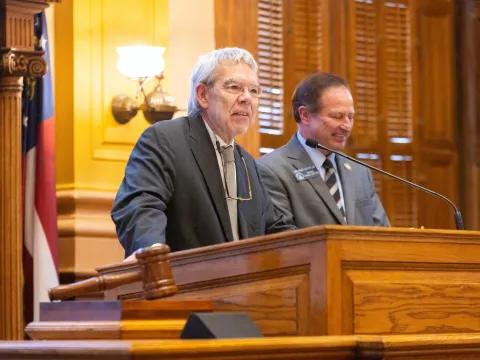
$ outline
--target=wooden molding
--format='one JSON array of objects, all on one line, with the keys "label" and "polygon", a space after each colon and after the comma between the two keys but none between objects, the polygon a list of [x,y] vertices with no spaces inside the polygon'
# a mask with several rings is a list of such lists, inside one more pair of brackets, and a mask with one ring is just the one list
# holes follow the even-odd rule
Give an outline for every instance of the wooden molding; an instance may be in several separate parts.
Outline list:
[{"label": "wooden molding", "polygon": [[101,237],[116,237],[115,227],[110,217],[110,213],[116,193],[112,192],[89,191],[79,190],[57,190],[58,231],[60,237],[73,236]]},{"label": "wooden molding", "polygon": [[110,213],[115,196],[115,192],[66,189],[57,190],[58,229],[60,246],[59,263],[59,268],[61,283],[67,283],[84,279],[95,275],[95,268],[102,265],[123,260],[124,256],[124,251],[118,240],[114,224],[110,217]]},{"label": "wooden molding", "polygon": [[[39,341],[15,342],[0,344],[0,357],[12,360],[23,360],[44,358],[55,360],[59,359],[124,360],[134,359],[138,360],[157,359],[210,360],[233,359],[237,360],[268,359],[286,360],[307,359],[351,360],[402,359],[416,360],[423,359],[447,359],[454,360],[477,359],[480,353],[480,334],[443,334],[439,335],[386,335],[378,336],[274,337],[241,339],[173,340],[138,340],[78,341]],[[111,327],[106,324],[106,328],[109,332]]]}]

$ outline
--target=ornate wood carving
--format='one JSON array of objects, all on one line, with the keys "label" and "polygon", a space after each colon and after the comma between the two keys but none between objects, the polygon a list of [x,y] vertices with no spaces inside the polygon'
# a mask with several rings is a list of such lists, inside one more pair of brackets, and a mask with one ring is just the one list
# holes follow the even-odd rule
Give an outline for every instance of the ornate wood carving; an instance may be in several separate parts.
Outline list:
[{"label": "ornate wood carving", "polygon": [[46,72],[47,68],[46,63],[42,56],[43,56],[44,52],[17,51],[15,50],[9,49],[5,51],[0,51],[0,76],[22,77],[28,75],[28,76],[39,77],[43,76]]}]

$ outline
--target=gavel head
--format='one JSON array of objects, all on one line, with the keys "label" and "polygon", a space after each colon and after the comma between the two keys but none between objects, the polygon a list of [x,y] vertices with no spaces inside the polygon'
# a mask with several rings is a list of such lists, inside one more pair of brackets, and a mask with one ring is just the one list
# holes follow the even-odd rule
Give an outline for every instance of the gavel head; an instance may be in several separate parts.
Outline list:
[{"label": "gavel head", "polygon": [[146,300],[161,298],[173,295],[177,293],[178,289],[173,279],[168,259],[168,254],[171,252],[169,246],[164,244],[161,244],[150,247],[141,249],[136,252],[136,257],[142,270],[144,287],[144,295]]}]

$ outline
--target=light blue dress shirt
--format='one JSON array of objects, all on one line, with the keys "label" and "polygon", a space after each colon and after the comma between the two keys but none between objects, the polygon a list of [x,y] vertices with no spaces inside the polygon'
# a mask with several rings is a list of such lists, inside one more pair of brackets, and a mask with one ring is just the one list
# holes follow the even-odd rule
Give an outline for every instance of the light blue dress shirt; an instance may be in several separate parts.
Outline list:
[{"label": "light blue dress shirt", "polygon": [[[306,151],[323,180],[325,180],[325,176],[326,172],[325,168],[323,166],[324,161],[326,160],[326,156],[320,151],[312,148],[306,145],[306,141],[301,135],[299,131],[297,131],[297,137],[299,141]],[[337,165],[335,159],[335,153],[328,154],[328,156],[335,170],[335,174],[340,193],[340,201],[343,208],[346,213],[346,209],[344,201],[343,191],[342,186],[338,173]],[[346,214],[347,218],[348,214]]]}]

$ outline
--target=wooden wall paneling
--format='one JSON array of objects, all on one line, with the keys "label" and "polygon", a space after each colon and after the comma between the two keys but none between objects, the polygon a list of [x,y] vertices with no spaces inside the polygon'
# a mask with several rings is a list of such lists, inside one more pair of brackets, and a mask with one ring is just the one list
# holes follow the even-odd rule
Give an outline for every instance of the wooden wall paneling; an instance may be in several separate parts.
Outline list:
[{"label": "wooden wall paneling", "polygon": [[466,229],[477,229],[480,224],[479,200],[480,200],[478,165],[480,155],[477,149],[478,139],[480,129],[477,117],[478,105],[477,92],[480,87],[478,73],[479,69],[478,62],[480,58],[478,54],[480,33],[476,33],[476,27],[479,22],[475,20],[475,0],[460,0],[455,3],[457,53],[458,63],[457,70],[458,82],[457,80],[459,99],[457,114],[461,139],[458,144],[460,153],[459,164],[459,181],[460,205]]},{"label": "wooden wall paneling", "polygon": [[[258,45],[257,41],[258,25],[257,21],[258,13],[257,7],[258,5],[258,0],[243,0],[240,7],[239,2],[235,0],[215,0],[214,5],[215,13],[214,17],[215,25],[215,48],[221,48],[234,46],[244,48],[250,52],[258,60]],[[260,136],[259,131],[258,118],[246,134],[235,139],[253,156],[258,158],[260,145]]]},{"label": "wooden wall paneling", "polygon": [[[475,71],[476,87],[475,91],[476,93],[475,97],[476,111],[476,119],[475,121],[477,130],[476,133],[477,135],[475,139],[476,145],[476,165],[477,175],[480,171],[480,105],[480,64],[479,66],[480,58],[480,44],[479,46],[480,38],[480,0],[477,0],[475,4],[475,15],[474,36],[476,47],[475,51],[476,57],[476,62],[475,60],[476,67]],[[477,208],[476,229],[480,228],[480,212]],[[480,204],[480,189],[477,193],[478,194],[476,205]]]},{"label": "wooden wall paneling", "polygon": [[[417,13],[418,13],[419,2],[415,1],[410,1],[409,7],[410,25],[410,38],[409,43],[411,54],[411,96],[412,102],[411,106],[412,124],[412,150],[414,155],[411,169],[413,172],[411,180],[418,184],[422,183],[422,159],[421,150],[423,145],[421,142],[421,123],[420,112],[421,104],[419,100],[419,95],[421,90],[420,83],[420,74],[419,58],[417,55],[419,51],[420,45],[418,38],[419,25]],[[427,195],[420,191],[422,190],[410,189],[407,191],[413,191],[417,201],[413,204],[412,211],[416,216],[412,226],[417,227],[422,226],[419,217],[419,210],[421,195]]]},{"label": "wooden wall paneling", "polygon": [[[418,141],[421,145],[420,160],[421,168],[418,169],[420,183],[450,198],[453,202],[458,203],[458,164],[457,141],[457,127],[454,110],[456,105],[455,94],[454,55],[455,54],[453,32],[453,2],[445,0],[424,0],[419,2],[416,16],[417,26],[417,40],[419,45],[416,54],[419,65],[418,93],[419,109],[419,134]],[[426,194],[419,193],[419,225],[431,228],[454,228],[453,214],[450,206],[443,201]]]}]

